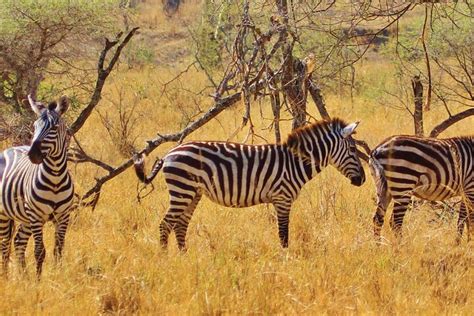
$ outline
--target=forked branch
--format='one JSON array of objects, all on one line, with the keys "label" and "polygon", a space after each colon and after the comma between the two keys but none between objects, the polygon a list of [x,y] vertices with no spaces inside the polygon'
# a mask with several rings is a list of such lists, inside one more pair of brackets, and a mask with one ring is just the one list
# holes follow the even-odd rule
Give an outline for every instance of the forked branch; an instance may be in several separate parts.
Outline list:
[{"label": "forked branch", "polygon": [[[119,33],[116,37],[116,39],[112,41],[105,39],[104,47],[99,57],[98,64],[98,73],[95,88],[89,103],[82,111],[73,124],[69,127],[69,132],[72,136],[80,130],[97,105],[101,98],[102,90],[106,80],[117,62],[123,49],[131,39],[139,28],[135,26],[122,40],[122,33]],[[106,57],[110,50],[117,45],[118,45],[106,67],[104,67]]]},{"label": "forked branch", "polygon": [[[239,92],[217,101],[209,110],[198,119],[190,124],[179,132],[173,134],[159,135],[154,139],[147,141],[147,145],[137,153],[138,156],[147,155],[163,143],[170,142],[182,142],[185,137],[204,125],[214,118],[225,109],[233,105],[239,101],[241,97],[241,93]],[[133,165],[134,159],[132,157],[120,165],[112,169],[105,175],[96,179],[96,184],[83,195],[80,199],[82,201],[88,201],[81,204],[81,206],[90,206],[95,207],[97,203],[103,185],[117,176],[121,174],[126,170]]]}]

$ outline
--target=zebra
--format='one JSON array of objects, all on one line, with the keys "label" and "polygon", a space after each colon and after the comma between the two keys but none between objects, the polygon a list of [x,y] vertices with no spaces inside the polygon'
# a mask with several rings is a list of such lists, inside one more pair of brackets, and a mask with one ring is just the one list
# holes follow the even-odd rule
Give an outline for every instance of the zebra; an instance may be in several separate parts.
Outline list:
[{"label": "zebra", "polygon": [[474,200],[474,137],[461,137],[442,139],[428,138],[401,135],[388,138],[371,151],[369,162],[370,170],[375,180],[377,196],[377,208],[373,218],[375,239],[380,243],[380,234],[384,221],[385,212],[391,200],[395,200],[390,225],[397,237],[401,237],[401,231],[405,214],[412,196],[431,201],[440,201],[457,196],[462,196],[462,201],[457,226],[457,244],[461,240],[465,224],[468,228],[468,241],[474,232],[474,212],[472,208]]},{"label": "zebra", "polygon": [[359,122],[348,124],[337,118],[329,120],[317,122],[298,129],[292,132],[283,144],[251,145],[227,142],[207,141],[193,141],[182,144],[169,151],[164,158],[156,161],[149,176],[145,175],[143,157],[135,156],[135,171],[140,181],[149,184],[156,176],[162,167],[167,185],[170,199],[169,209],[160,224],[160,243],[163,248],[167,247],[169,233],[174,229],[179,249],[186,251],[185,239],[189,222],[197,205],[204,194],[214,202],[224,206],[238,208],[247,207],[263,203],[272,203],[276,211],[280,243],[283,248],[288,248],[288,236],[289,216],[292,204],[305,184],[329,164],[334,166],[356,186],[361,186],[365,181],[365,173],[358,156],[355,141],[352,136]]},{"label": "zebra", "polygon": [[34,124],[34,131],[31,146],[24,146],[8,148],[0,154],[0,194],[1,198],[0,219],[0,231],[1,247],[4,273],[8,273],[11,241],[14,231],[14,221],[20,222],[14,241],[14,246],[21,268],[26,272],[25,252],[29,237],[33,235],[35,245],[36,273],[40,278],[43,263],[46,253],[43,241],[43,227],[46,221],[53,221],[55,228],[55,243],[54,254],[57,261],[61,259],[74,193],[74,185],[67,168],[67,153],[69,142],[67,128],[62,116],[67,111],[69,104],[68,98],[64,96],[57,102],[52,102],[47,106],[28,97],[31,108],[38,117]]}]

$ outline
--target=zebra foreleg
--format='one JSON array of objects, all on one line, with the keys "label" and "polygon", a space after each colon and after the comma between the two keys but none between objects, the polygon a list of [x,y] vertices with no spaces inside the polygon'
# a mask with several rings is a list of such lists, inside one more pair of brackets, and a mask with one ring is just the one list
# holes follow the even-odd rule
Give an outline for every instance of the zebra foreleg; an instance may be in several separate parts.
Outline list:
[{"label": "zebra foreleg", "polygon": [[6,276],[7,274],[11,248],[11,239],[13,234],[14,226],[14,221],[3,216],[0,220],[0,234],[2,253],[3,271]]},{"label": "zebra foreleg", "polygon": [[28,241],[32,233],[30,227],[24,224],[20,224],[14,240],[14,245],[15,251],[20,267],[23,271],[24,273],[26,270],[26,265],[25,254]]},{"label": "zebra foreleg", "polygon": [[186,251],[186,238],[188,226],[193,214],[196,207],[200,200],[202,195],[198,192],[188,207],[181,215],[177,221],[174,227],[178,248],[182,251]]},{"label": "zebra foreleg", "polygon": [[279,234],[280,242],[282,247],[284,248],[288,248],[289,239],[288,234],[289,236],[289,217],[291,208],[291,204],[287,205],[282,203],[276,203],[274,202],[273,204],[275,208],[277,215]]},{"label": "zebra foreleg", "polygon": [[63,249],[64,245],[65,237],[69,223],[70,213],[64,212],[59,218],[55,218],[54,217],[53,222],[55,225],[55,242],[54,255],[56,264],[60,263],[62,256]]},{"label": "zebra foreleg", "polygon": [[43,263],[46,255],[46,250],[44,246],[43,237],[43,229],[44,223],[40,221],[35,221],[31,223],[31,229],[33,236],[35,244],[35,248],[34,252],[36,261],[36,270],[37,278],[39,279],[41,275]]},{"label": "zebra foreleg", "polygon": [[394,198],[394,204],[390,224],[392,230],[395,234],[397,238],[397,239],[401,239],[402,235],[402,229],[404,217],[406,213],[409,204],[411,200],[411,196],[405,196]]}]

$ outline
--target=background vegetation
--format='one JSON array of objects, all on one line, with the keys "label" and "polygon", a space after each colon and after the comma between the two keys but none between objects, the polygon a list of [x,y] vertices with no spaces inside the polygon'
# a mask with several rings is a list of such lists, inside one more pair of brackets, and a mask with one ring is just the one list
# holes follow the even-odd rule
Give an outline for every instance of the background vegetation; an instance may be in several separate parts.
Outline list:
[{"label": "background vegetation", "polygon": [[[172,237],[167,253],[159,249],[158,225],[168,205],[165,183],[160,175],[155,182],[155,190],[146,198],[137,203],[137,179],[130,169],[105,185],[96,209],[80,208],[75,212],[68,232],[63,264],[55,268],[52,258],[53,228],[48,224],[45,238],[48,251],[42,281],[36,282],[33,273],[34,258],[31,243],[27,254],[30,274],[26,277],[17,272],[15,260],[9,279],[0,279],[0,290],[3,294],[0,313],[96,314],[101,313],[131,314],[180,313],[276,313],[471,314],[474,307],[474,261],[473,242],[454,246],[456,213],[449,205],[416,204],[406,217],[403,242],[397,245],[387,226],[383,231],[384,245],[376,247],[372,233],[372,217],[375,210],[375,189],[367,167],[367,183],[356,189],[334,169],[330,168],[306,185],[294,205],[290,223],[290,248],[284,251],[279,247],[276,224],[271,206],[262,205],[246,209],[230,209],[219,206],[204,198],[195,212],[188,234],[189,252],[180,255]],[[93,88],[96,64],[104,36],[112,37],[120,30],[140,25],[139,34],[126,46],[119,63],[105,85],[99,105],[76,136],[85,151],[113,166],[120,164],[159,132],[163,134],[179,131],[208,109],[214,102],[211,96],[232,58],[232,45],[243,10],[242,5],[233,1],[185,0],[176,12],[164,11],[162,1],[79,2],[41,2],[0,0],[0,107],[4,137],[1,144],[3,149],[18,141],[5,128],[15,131],[32,119],[23,110],[20,94],[25,92],[31,78],[36,78],[38,98],[45,101],[63,94],[72,95],[76,108],[70,115],[71,122],[87,101]],[[300,26],[300,39],[292,52],[300,59],[314,52],[317,64],[314,76],[323,93],[328,113],[351,121],[360,120],[357,136],[373,147],[387,137],[396,134],[413,134],[413,99],[410,79],[418,74],[426,88],[428,82],[420,33],[423,28],[425,7],[419,6],[410,10],[398,23],[398,33],[390,32],[382,43],[370,47],[363,57],[350,41],[340,46],[334,36],[320,25],[308,22]],[[438,11],[450,13],[449,18],[434,19],[427,41],[432,62],[433,98],[430,111],[425,113],[424,125],[427,132],[448,116],[446,108],[454,114],[474,106],[469,95],[472,85],[456,58],[456,53],[473,45],[469,6],[460,6],[454,11],[440,5]],[[245,104],[238,103],[186,138],[228,140],[261,143],[274,141],[273,114],[268,98],[252,99],[251,114],[255,137],[247,137],[250,126],[241,127]],[[59,46],[51,50],[41,67],[28,63],[35,61],[27,51],[41,46],[41,28],[33,21],[39,21],[56,36],[65,30]],[[84,193],[104,171],[92,164],[70,164],[78,192]],[[263,29],[276,8],[265,1],[260,1],[258,6],[251,6],[251,14]],[[474,117],[469,117],[442,133],[446,137],[473,133]],[[283,104],[280,125],[283,137],[290,132],[292,115]],[[159,146],[147,160],[163,156],[175,143]],[[308,120],[319,119],[320,115],[311,100],[307,104]],[[24,75],[7,60],[10,51],[18,52],[15,62],[27,70]],[[73,24],[72,30],[51,29],[56,23]],[[323,58],[335,44],[339,49],[326,63]],[[338,22],[334,32],[344,34],[345,23]],[[461,82],[455,80],[443,67],[449,67]],[[361,26],[366,30],[378,27],[369,23]]]}]

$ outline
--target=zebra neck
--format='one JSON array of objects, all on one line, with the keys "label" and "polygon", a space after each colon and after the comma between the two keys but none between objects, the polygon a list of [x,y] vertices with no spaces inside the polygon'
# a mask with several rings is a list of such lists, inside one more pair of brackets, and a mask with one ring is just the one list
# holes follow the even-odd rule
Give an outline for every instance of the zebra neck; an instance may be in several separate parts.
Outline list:
[{"label": "zebra neck", "polygon": [[66,172],[67,168],[67,158],[66,151],[59,156],[57,157],[53,157],[49,156],[45,157],[41,165],[40,166],[41,171],[45,173],[47,173],[54,176],[60,176],[64,174]]},{"label": "zebra neck", "polygon": [[295,148],[288,148],[289,153],[293,157],[294,161],[294,165],[299,168],[301,172],[305,175],[305,180],[308,181],[318,174],[327,164],[327,159],[321,159],[313,154],[307,153],[309,152],[299,150],[295,150]]}]

